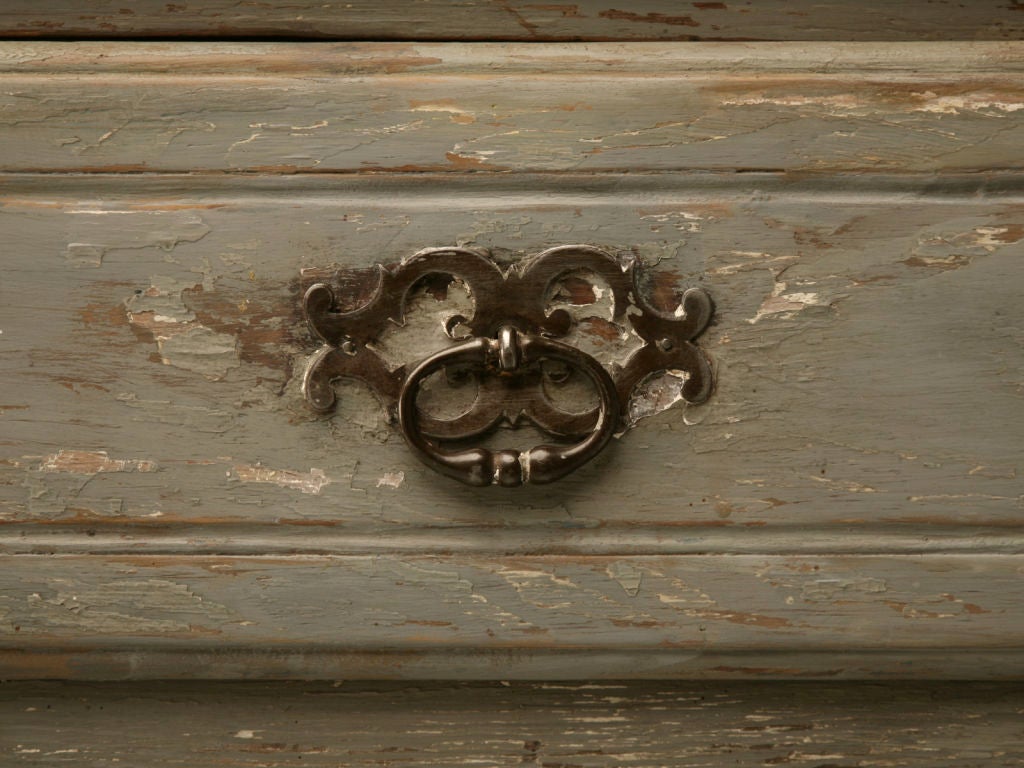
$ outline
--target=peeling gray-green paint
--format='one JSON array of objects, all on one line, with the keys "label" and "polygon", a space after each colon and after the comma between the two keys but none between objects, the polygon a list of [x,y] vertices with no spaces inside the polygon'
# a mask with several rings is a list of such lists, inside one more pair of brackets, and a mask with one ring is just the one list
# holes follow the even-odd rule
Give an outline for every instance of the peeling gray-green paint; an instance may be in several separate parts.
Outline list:
[{"label": "peeling gray-green paint", "polygon": [[[0,147],[0,171],[175,172],[400,172],[716,170],[798,170],[810,172],[924,172],[1022,168],[1018,149],[1024,136],[1024,82],[1019,65],[1021,42],[956,45],[938,43],[892,48],[861,44],[700,47],[613,44],[529,46],[426,44],[303,47],[300,68],[286,46],[166,51],[161,45],[33,44],[35,58],[12,62],[1,68],[0,121],[8,140]],[[365,223],[399,232],[405,212],[394,211],[388,218]],[[88,250],[76,259],[91,266],[104,245],[82,238]],[[501,224],[513,232],[531,217],[525,211]],[[205,211],[176,214],[199,223]],[[111,74],[123,77],[117,89],[109,88]],[[251,57],[262,58],[254,78]]]},{"label": "peeling gray-green paint", "polygon": [[[5,142],[0,148],[4,280],[0,284],[0,667],[8,677],[102,678],[389,677],[422,678],[999,678],[1020,677],[1022,358],[1019,264],[1024,252],[1024,199],[1019,172],[1024,96],[1019,42],[988,44],[669,45],[247,44],[0,44]],[[638,424],[575,476],[541,491],[456,488],[413,461],[373,394],[357,383],[340,383],[338,412],[319,418],[302,401],[300,374],[317,345],[304,324],[299,299],[311,279],[402,259],[423,247],[459,244],[488,250],[503,263],[570,242],[593,243],[646,266],[645,294],[669,313],[686,287],[702,285],[716,301],[715,323],[700,340],[716,367],[716,393],[699,408],[678,403],[678,379],[652,378],[632,402]],[[397,366],[447,343],[441,322],[473,299],[456,285],[414,299],[409,321],[381,343]],[[575,341],[607,363],[623,359],[634,339],[611,323],[600,284],[578,305]],[[234,723],[230,740],[260,743],[265,723]],[[841,753],[789,748],[780,759],[826,761]],[[590,729],[624,716],[613,710],[578,718]],[[502,430],[496,442],[532,444],[538,436]]]},{"label": "peeling gray-green paint", "polygon": [[[58,195],[46,180],[10,177],[0,214],[10,241],[6,289],[49,298],[1,310],[7,395],[4,413],[3,513],[9,523],[64,519],[67,532],[88,526],[111,547],[112,523],[154,520],[230,525],[317,522],[316,547],[341,547],[375,538],[451,543],[442,531],[480,531],[479,546],[553,546],[655,546],[683,552],[715,547],[775,547],[782,539],[828,550],[947,541],[959,548],[985,539],[1014,549],[1024,489],[1019,468],[1020,305],[1014,280],[1024,248],[1024,205],[1011,177],[960,178],[941,189],[917,179],[833,177],[807,180],[745,173],[742,180],[701,176],[344,178],[135,179],[127,192],[116,179],[65,179]],[[513,259],[566,239],[594,242],[624,254],[656,234],[665,249],[648,270],[670,278],[647,289],[666,300],[688,285],[703,285],[716,300],[716,322],[701,341],[717,368],[717,393],[702,407],[672,406],[641,421],[593,465],[552,489],[506,494],[449,487],[411,459],[374,396],[359,383],[343,384],[337,414],[315,419],[297,389],[301,369],[315,347],[298,310],[303,268],[395,261],[485,220],[520,222],[529,210],[521,241],[499,228],[477,234],[471,244]],[[85,218],[64,212],[84,199],[105,201],[146,219],[152,206],[205,206],[209,232],[201,242],[178,244],[170,262],[160,249],[143,250],[86,271],[55,272],[34,253],[59,250]],[[408,329],[395,328],[387,344],[396,363],[417,359],[428,344],[444,344],[441,317],[466,308],[455,289],[448,304],[433,300]],[[84,484],[70,475],[38,472],[39,461],[60,451],[105,451],[111,459],[154,462],[155,473],[101,473]],[[209,329],[208,356],[188,355],[158,338],[181,328]],[[267,478],[306,477],[318,493],[301,493],[284,482],[239,482],[237,466],[260,468]],[[386,248],[364,223],[401,212],[408,218]],[[285,524],[277,535],[296,543],[315,532]],[[672,393],[656,386],[638,406],[672,402]],[[700,223],[700,231],[683,232],[652,217]],[[580,337],[596,353],[613,349],[602,339]],[[399,487],[380,479],[401,472]],[[147,534],[135,546],[160,546]],[[274,217],[287,204],[294,218]]]},{"label": "peeling gray-green paint", "polygon": [[[234,666],[251,651],[280,654],[292,677],[327,675],[358,678],[377,674],[364,666],[369,655],[392,667],[390,676],[421,678],[438,674],[448,654],[451,673],[461,678],[487,677],[499,668],[508,680],[551,676],[554,663],[560,679],[640,677],[728,677],[730,667],[743,677],[1017,677],[1024,673],[1021,645],[1022,607],[1017,595],[1019,557],[1012,555],[846,556],[718,555],[662,556],[526,555],[220,556],[83,555],[55,557],[41,554],[6,556],[0,570],[0,670],[5,678],[25,678],[52,652],[82,667],[79,676],[104,675],[103,653],[136,648],[134,677],[235,677]],[[207,660],[173,672],[167,660],[196,651]],[[276,664],[263,672],[279,677]]]}]

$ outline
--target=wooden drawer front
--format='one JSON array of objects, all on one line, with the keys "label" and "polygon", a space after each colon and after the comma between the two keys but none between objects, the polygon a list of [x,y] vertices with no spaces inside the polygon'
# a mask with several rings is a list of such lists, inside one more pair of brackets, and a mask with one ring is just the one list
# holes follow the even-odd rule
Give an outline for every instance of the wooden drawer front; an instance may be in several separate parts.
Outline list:
[{"label": "wooden drawer front", "polygon": [[[892,46],[427,45],[47,44],[0,46],[4,140],[0,145],[0,227],[6,244],[0,302],[0,538],[0,669],[4,678],[287,677],[529,678],[664,677],[1014,677],[1024,672],[1021,576],[1022,289],[1024,210],[1019,170],[1024,129],[1020,45]],[[427,246],[466,245],[512,260],[577,241],[636,258],[660,276],[653,286],[663,302],[696,285],[714,297],[716,320],[700,341],[715,366],[716,391],[705,405],[658,408],[587,467],[552,487],[478,490],[451,483],[416,462],[368,389],[344,382],[336,415],[318,418],[304,403],[299,379],[316,345],[303,321],[300,297],[318,269],[396,262]],[[428,352],[439,306],[421,303],[396,349]]]}]

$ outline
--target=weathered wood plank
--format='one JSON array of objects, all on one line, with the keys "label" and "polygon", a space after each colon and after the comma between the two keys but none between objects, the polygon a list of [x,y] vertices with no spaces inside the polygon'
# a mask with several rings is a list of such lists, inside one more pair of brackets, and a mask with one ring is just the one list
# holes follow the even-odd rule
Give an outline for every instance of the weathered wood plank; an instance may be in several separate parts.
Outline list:
[{"label": "weathered wood plank", "polygon": [[231,0],[167,3],[162,0],[136,0],[129,4],[116,0],[93,0],[86,6],[74,0],[5,0],[0,15],[0,35],[19,38],[248,37],[288,36],[311,39],[432,40],[752,40],[889,41],[1022,39],[1024,26],[1016,5],[1002,0],[973,0],[969,3],[930,2],[926,0],[836,2],[812,2],[808,0],[756,0],[744,2],[679,2],[675,0],[635,0],[617,5],[604,0],[579,0],[573,3],[539,3],[520,0],[434,0],[430,3],[395,0],[328,2],[321,0],[295,0],[285,3],[240,4]]},{"label": "weathered wood plank", "polygon": [[113,684],[16,683],[0,686],[0,709],[5,726],[0,734],[1,754],[7,765],[119,764],[157,766],[288,765],[337,766],[465,766],[525,764],[539,766],[728,766],[751,768],[769,765],[895,765],[917,768],[940,766],[1013,766],[1024,762],[1024,741],[1020,730],[1021,691],[1016,684],[756,684],[672,685],[649,683],[364,684],[219,682],[205,685],[177,683]]},{"label": "weathered wood plank", "polygon": [[97,679],[147,678],[328,677],[447,678],[794,677],[1010,678],[1024,675],[1024,607],[1019,556],[815,556],[529,557],[419,556],[283,557],[21,556],[0,557],[0,677],[9,678],[55,677]]},{"label": "weathered wood plank", "polygon": [[1020,44],[959,41],[954,47],[944,43],[918,43],[912,46],[875,43],[798,44],[794,43],[725,43],[678,46],[655,42],[603,43],[542,45],[511,42],[470,44],[438,42],[256,43],[230,42],[7,42],[0,42],[0,72],[7,74],[171,74],[217,76],[311,75],[456,74],[552,74],[602,71],[642,74],[808,74],[853,75],[916,72],[920,78],[932,73],[965,75],[1020,73],[1024,68]]},{"label": "weathered wood plank", "polygon": [[[0,169],[10,171],[254,171],[293,172],[360,171],[613,171],[714,169],[845,171],[968,171],[1021,168],[1024,139],[1024,78],[1020,42],[968,46],[798,45],[685,48],[670,45],[553,44],[540,46],[394,44],[192,47],[192,56],[166,44],[37,44],[28,48],[9,42],[0,48],[7,70],[0,78]],[[266,49],[272,57],[252,66]]]},{"label": "weathered wood plank", "polygon": [[[669,176],[490,176],[134,178],[128,186],[119,177],[4,178],[0,223],[5,239],[5,278],[0,287],[2,414],[0,506],[5,546],[21,551],[351,552],[444,550],[511,552],[802,552],[1021,551],[1022,362],[1019,265],[1024,252],[1024,202],[1018,176],[932,179]],[[700,283],[717,303],[717,320],[702,342],[717,368],[717,391],[703,407],[675,406],[639,422],[591,466],[551,488],[508,491],[459,487],[421,466],[389,425],[378,402],[358,383],[344,383],[338,414],[320,421],[307,409],[297,386],[304,363],[316,348],[299,313],[303,268],[396,261],[424,246],[466,244],[513,258],[556,244],[581,241],[635,255],[667,275],[657,290],[669,311],[680,290]],[[436,313],[453,305],[430,299],[407,329],[395,329],[395,349],[415,359],[445,342]],[[613,360],[617,349],[603,341],[596,352]]]}]

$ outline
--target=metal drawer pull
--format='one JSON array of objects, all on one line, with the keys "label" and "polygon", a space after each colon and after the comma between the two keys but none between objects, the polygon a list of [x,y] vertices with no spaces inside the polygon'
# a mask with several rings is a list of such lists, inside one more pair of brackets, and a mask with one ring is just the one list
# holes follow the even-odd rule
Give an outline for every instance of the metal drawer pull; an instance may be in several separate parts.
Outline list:
[{"label": "metal drawer pull", "polygon": [[[398,419],[405,439],[420,459],[440,472],[470,485],[485,486],[493,483],[504,486],[518,486],[524,483],[543,484],[557,480],[586,463],[604,448],[613,435],[618,422],[619,402],[615,384],[603,367],[592,357],[571,346],[542,337],[518,333],[513,326],[503,326],[496,339],[476,338],[435,354],[418,364],[408,375],[402,387],[398,404]],[[513,450],[492,451],[480,448],[448,453],[424,436],[418,424],[416,400],[420,384],[426,377],[448,365],[466,363],[511,374],[530,364],[539,363],[542,358],[560,360],[584,372],[599,392],[600,404],[593,430],[585,440],[570,446],[541,445],[524,452]]]},{"label": "metal drawer pull", "polygon": [[[513,486],[553,482],[584,465],[605,447],[615,432],[628,426],[630,401],[636,386],[658,371],[672,371],[686,377],[678,395],[691,405],[706,400],[712,389],[711,365],[693,342],[712,318],[712,301],[702,289],[689,288],[674,314],[659,312],[642,299],[635,260],[622,260],[594,246],[570,245],[550,249],[525,262],[504,269],[482,252],[464,248],[438,248],[421,251],[396,266],[377,266],[377,286],[370,300],[354,311],[339,311],[332,287],[320,281],[305,291],[304,308],[310,330],[326,344],[309,360],[303,380],[303,393],[314,411],[330,412],[336,400],[333,383],[343,377],[360,379],[373,389],[397,423],[414,454],[431,468],[468,484]],[[415,285],[430,275],[446,275],[462,280],[474,301],[473,317],[448,317],[444,330],[454,344],[412,364],[391,369],[373,345],[388,324],[404,324],[409,293]],[[591,355],[562,341],[574,328],[573,315],[563,307],[552,307],[551,295],[558,280],[583,272],[609,287],[612,319],[644,343],[610,372]],[[478,396],[469,410],[452,419],[440,419],[423,412],[416,404],[422,383],[433,374],[468,366],[480,373]],[[522,418],[551,435],[577,441],[567,445],[541,445],[528,450],[446,449],[440,445],[443,440],[464,440],[486,434],[503,422],[516,426]],[[545,360],[558,362],[585,375],[598,394],[599,406],[583,413],[564,412],[546,398],[541,364]],[[455,336],[459,327],[469,330],[469,340]],[[351,285],[351,276],[341,273],[338,278]]]}]

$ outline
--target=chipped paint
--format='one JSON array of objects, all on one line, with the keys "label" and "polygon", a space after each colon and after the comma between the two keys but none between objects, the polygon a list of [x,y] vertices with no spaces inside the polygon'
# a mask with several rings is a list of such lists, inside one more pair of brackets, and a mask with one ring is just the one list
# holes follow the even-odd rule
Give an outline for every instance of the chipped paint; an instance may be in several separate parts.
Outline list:
[{"label": "chipped paint", "polygon": [[627,595],[631,597],[636,597],[639,593],[643,577],[643,573],[640,569],[628,562],[617,561],[609,564],[606,570],[609,576],[619,584]]},{"label": "chipped paint", "polygon": [[641,420],[663,412],[684,400],[682,390],[688,378],[688,372],[675,370],[667,370],[648,377],[636,386],[628,406],[628,419],[630,426],[634,426]]},{"label": "chipped paint", "polygon": [[923,596],[913,601],[893,600],[885,600],[884,604],[891,609],[900,613],[903,618],[910,619],[941,619],[956,618],[964,616],[976,616],[992,612],[972,602],[967,602],[951,593],[942,593]]},{"label": "chipped paint", "polygon": [[93,582],[61,577],[50,577],[39,590],[21,596],[10,594],[0,595],[0,621],[9,622],[19,627],[19,634],[51,634],[56,630],[84,634],[122,633],[127,636],[154,634],[205,634],[204,623],[220,623],[230,619],[230,611],[221,604],[204,598],[186,584],[164,578],[137,579],[105,574],[105,578]]},{"label": "chipped paint", "polygon": [[162,360],[165,364],[195,372],[212,379],[220,379],[229,371],[239,365],[239,352],[236,338],[227,334],[218,333],[199,324],[191,324],[180,332],[156,335],[159,350]]},{"label": "chipped paint", "polygon": [[431,112],[448,114],[451,121],[459,124],[466,125],[475,123],[477,118],[475,113],[457,105],[454,99],[439,99],[431,101],[425,101],[411,100],[410,105],[410,111],[417,112]]},{"label": "chipped paint", "polygon": [[395,489],[400,488],[405,479],[405,473],[401,470],[393,472],[386,472],[377,480],[376,487],[379,488],[385,487]]},{"label": "chipped paint", "polygon": [[978,226],[965,231],[950,231],[945,228],[941,231],[924,233],[918,237],[917,242],[910,254],[902,263],[909,267],[933,269],[940,272],[959,269],[970,266],[976,258],[995,253],[1008,246],[1018,244],[1024,237],[1024,226],[1015,224],[1002,226]]},{"label": "chipped paint", "polygon": [[445,331],[449,319],[455,316],[472,317],[475,307],[469,288],[462,280],[456,279],[440,288],[431,289],[426,283],[407,297],[403,325],[387,325],[374,344],[374,351],[393,369],[410,364],[422,358],[425,349],[441,349],[456,343]]},{"label": "chipped paint", "polygon": [[708,270],[708,274],[718,276],[730,276],[755,269],[773,268],[797,262],[799,257],[795,254],[781,254],[777,255],[761,251],[730,250],[727,255],[739,258],[739,261],[714,267]]},{"label": "chipped paint", "polygon": [[147,289],[138,291],[125,302],[129,323],[135,328],[145,332],[155,341],[162,363],[198,373],[213,380],[221,379],[232,369],[240,366],[240,355],[237,337],[217,332],[201,324],[194,313],[185,303],[184,296],[186,291],[199,289],[199,285],[182,282],[174,278],[153,277],[151,285]]},{"label": "chipped paint", "polygon": [[44,458],[39,468],[44,472],[81,474],[88,475],[110,472],[153,472],[156,468],[156,462],[144,459],[111,459],[105,451],[92,451],[63,449]]},{"label": "chipped paint", "polygon": [[991,93],[979,92],[961,95],[949,96],[939,96],[931,90],[913,94],[923,102],[912,107],[913,111],[927,112],[945,114],[956,114],[966,111],[970,112],[991,111],[1010,113],[1024,109],[1024,102],[1006,101]]},{"label": "chipped paint", "polygon": [[495,150],[465,150],[456,145],[452,150],[445,153],[446,161],[454,168],[460,170],[505,170],[504,166],[496,165],[490,162],[488,158],[499,152]]},{"label": "chipped paint", "polygon": [[[207,236],[211,229],[202,217],[195,213],[173,207],[160,209],[132,208],[114,208],[101,203],[63,208],[64,215],[77,217],[86,216],[86,220],[69,223],[66,227],[75,235],[64,247],[64,259],[73,267],[100,268],[107,254],[155,248],[168,254],[184,243],[195,243]],[[118,216],[117,223],[104,221],[109,216]]]},{"label": "chipped paint", "polygon": [[233,468],[236,478],[244,483],[252,483],[271,484],[283,488],[298,490],[305,494],[320,494],[321,490],[332,482],[322,469],[312,468],[307,472],[302,472],[291,470],[281,470],[268,468],[261,465],[236,464]]},{"label": "chipped paint", "polygon": [[663,225],[668,225],[677,231],[687,233],[698,233],[702,231],[702,224],[708,217],[703,216],[686,211],[672,211],[660,213],[642,213],[640,219],[656,223],[650,227],[651,231],[660,232]]},{"label": "chipped paint", "polygon": [[888,583],[883,579],[868,577],[852,579],[819,579],[804,584],[801,591],[801,599],[811,602],[854,599],[856,595],[860,594],[868,596],[888,591]]},{"label": "chipped paint", "polygon": [[721,106],[757,106],[764,105],[793,107],[812,106],[827,107],[833,109],[851,111],[866,111],[871,108],[865,104],[863,99],[853,94],[845,93],[830,95],[816,95],[812,96],[790,95],[770,96],[763,93],[760,94],[737,98],[726,98],[721,100]]},{"label": "chipped paint", "polygon": [[68,263],[77,267],[90,267],[97,268],[101,266],[106,250],[104,246],[95,244],[72,242],[67,245],[65,251],[65,258]]},{"label": "chipped paint", "polygon": [[789,317],[793,314],[812,306],[821,306],[826,304],[816,292],[799,292],[785,293],[788,287],[786,282],[776,281],[770,296],[764,300],[754,316],[746,321],[751,324],[756,324],[766,317],[780,314]]}]

